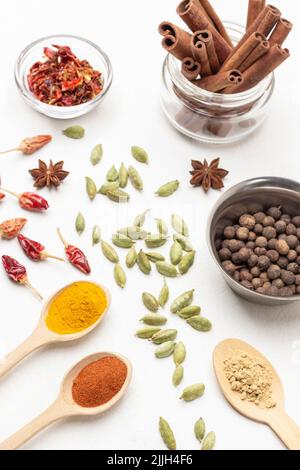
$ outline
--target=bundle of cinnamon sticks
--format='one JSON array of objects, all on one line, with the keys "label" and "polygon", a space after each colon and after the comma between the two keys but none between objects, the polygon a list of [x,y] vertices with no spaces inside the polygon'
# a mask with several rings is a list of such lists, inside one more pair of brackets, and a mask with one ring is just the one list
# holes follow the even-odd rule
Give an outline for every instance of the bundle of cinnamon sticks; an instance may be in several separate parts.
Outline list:
[{"label": "bundle of cinnamon sticks", "polygon": [[249,0],[246,32],[238,44],[234,46],[221,20],[208,0],[182,0],[177,8],[177,13],[191,31],[187,31],[169,22],[160,23],[159,32],[163,37],[161,46],[182,62],[182,72],[185,77],[196,85],[208,91],[229,94],[237,93],[249,90],[265,78],[290,56],[289,50],[282,47],[285,40],[292,29],[292,23],[282,18],[281,13],[276,7],[266,4],[266,0]]}]

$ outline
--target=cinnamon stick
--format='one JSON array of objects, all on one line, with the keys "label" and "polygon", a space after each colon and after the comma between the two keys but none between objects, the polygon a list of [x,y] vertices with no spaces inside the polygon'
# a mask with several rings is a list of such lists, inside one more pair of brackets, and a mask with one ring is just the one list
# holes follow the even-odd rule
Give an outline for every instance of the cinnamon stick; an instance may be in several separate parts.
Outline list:
[{"label": "cinnamon stick", "polygon": [[266,40],[266,37],[261,34],[256,32],[250,35],[246,41],[238,49],[234,51],[233,55],[222,65],[221,70],[226,71],[234,69],[239,69],[240,66],[253,51],[260,43]]},{"label": "cinnamon stick", "polygon": [[244,79],[243,83],[237,87],[229,87],[223,92],[227,94],[243,92],[250,89],[255,86],[261,81],[265,78],[271,73],[283,62],[290,56],[288,49],[284,49],[278,45],[274,45],[265,56],[262,57],[258,60],[250,67],[245,71],[243,75]]},{"label": "cinnamon stick", "polygon": [[274,30],[271,35],[269,39],[269,41],[272,46],[276,44],[282,46],[282,45],[287,37],[291,31],[293,27],[293,24],[287,20],[282,18],[281,17],[276,25]]},{"label": "cinnamon stick", "polygon": [[170,22],[162,22],[159,26],[158,30],[160,34],[164,37],[162,41],[163,47],[170,53],[180,60],[183,60],[184,58],[192,55],[191,44],[191,34],[185,31],[179,27]]},{"label": "cinnamon stick", "polygon": [[192,44],[192,53],[195,60],[200,63],[201,67],[201,73],[202,77],[204,77],[212,75],[212,68],[211,70],[207,49],[205,43],[201,41],[197,40],[197,37],[193,36],[193,40],[196,40],[196,42]]},{"label": "cinnamon stick", "polygon": [[221,71],[217,74],[199,80],[195,80],[194,83],[197,86],[208,91],[214,92],[218,92],[229,86],[236,87],[241,86],[243,82],[243,77],[241,73],[237,70],[232,70],[230,71]]},{"label": "cinnamon stick", "polygon": [[239,70],[243,73],[260,58],[268,53],[270,49],[270,42],[267,40],[265,40],[260,42],[257,46],[252,52],[239,67]]},{"label": "cinnamon stick", "polygon": [[232,49],[233,48],[233,44],[228,34],[226,29],[223,24],[218,15],[209,1],[210,0],[199,0],[200,3],[204,9],[207,15],[212,21],[213,24],[216,29],[221,35],[229,45]]},{"label": "cinnamon stick", "polygon": [[[220,69],[220,63],[216,52],[214,43],[212,35],[210,31],[208,30],[201,30],[203,31],[199,31],[195,32],[193,38],[193,42],[195,42],[195,37],[197,37],[199,41],[202,41],[206,46],[209,61],[210,67],[212,71],[213,74],[217,73]],[[198,42],[197,39],[196,42]]]},{"label": "cinnamon stick", "polygon": [[264,8],[266,3],[266,0],[249,0],[248,8],[247,27],[246,29],[248,29],[256,19],[261,12]]},{"label": "cinnamon stick", "polygon": [[201,67],[200,63],[195,61],[192,57],[186,57],[182,62],[182,74],[190,81],[196,80],[198,76],[199,76],[201,71]]},{"label": "cinnamon stick", "polygon": [[177,8],[177,12],[182,19],[193,32],[200,30],[208,29],[212,34],[214,41],[216,50],[220,63],[223,64],[223,63],[229,55],[231,53],[232,49],[226,41],[216,29],[212,23],[212,22],[205,12],[204,8],[200,4],[199,0],[183,0]]}]

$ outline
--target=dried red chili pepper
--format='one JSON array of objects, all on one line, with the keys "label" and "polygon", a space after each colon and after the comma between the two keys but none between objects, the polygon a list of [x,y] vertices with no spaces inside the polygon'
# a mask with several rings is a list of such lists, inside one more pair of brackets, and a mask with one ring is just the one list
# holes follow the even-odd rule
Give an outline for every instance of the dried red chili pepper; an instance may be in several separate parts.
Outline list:
[{"label": "dried red chili pepper", "polygon": [[6,239],[8,240],[12,239],[18,235],[23,228],[27,222],[27,219],[23,218],[18,218],[14,219],[8,220],[0,224],[0,238]]},{"label": "dried red chili pepper", "polygon": [[47,201],[41,196],[35,193],[27,192],[20,194],[18,194],[9,190],[2,188],[2,190],[18,198],[20,206],[24,209],[30,211],[39,212],[43,212],[43,211],[48,209],[49,205]]},{"label": "dried red chili pepper", "polygon": [[14,282],[18,283],[27,287],[30,289],[43,300],[43,298],[39,292],[30,284],[28,280],[26,268],[13,258],[9,256],[2,256],[2,260],[3,266],[9,278]]},{"label": "dried red chili pepper", "polygon": [[74,246],[68,244],[64,239],[60,231],[60,229],[57,229],[58,234],[60,239],[64,245],[65,247],[66,256],[71,264],[85,274],[89,274],[91,273],[91,269],[88,261],[84,253],[78,248]]},{"label": "dried red chili pepper", "polygon": [[42,261],[48,258],[50,258],[58,260],[64,262],[64,259],[51,255],[47,252],[46,251],[44,246],[38,242],[32,240],[20,234],[19,236],[18,234],[18,240],[23,250],[28,257],[34,261]]},{"label": "dried red chili pepper", "polygon": [[23,139],[18,147],[4,151],[0,152],[0,155],[12,152],[19,151],[23,153],[25,155],[31,155],[41,148],[47,144],[52,140],[52,136],[50,135],[38,135],[36,136]]},{"label": "dried red chili pepper", "polygon": [[2,201],[6,196],[4,193],[0,192],[0,201]]},{"label": "dried red chili pepper", "polygon": [[87,60],[79,60],[68,46],[63,46],[53,45],[53,49],[46,47],[44,49],[44,56],[46,60],[44,62],[38,61],[31,68],[27,78],[30,91],[32,92],[39,101],[52,105],[61,107],[78,105],[90,101],[102,92],[103,88],[103,82],[102,73],[93,69]]}]

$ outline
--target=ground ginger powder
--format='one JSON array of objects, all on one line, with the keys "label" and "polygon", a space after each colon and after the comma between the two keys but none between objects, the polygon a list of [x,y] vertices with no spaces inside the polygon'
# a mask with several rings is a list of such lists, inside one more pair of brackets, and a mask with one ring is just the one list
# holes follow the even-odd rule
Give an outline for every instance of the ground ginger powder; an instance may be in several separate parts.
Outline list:
[{"label": "ground ginger powder", "polygon": [[224,370],[231,387],[232,391],[239,393],[242,400],[246,400],[253,403],[263,409],[268,409],[276,407],[276,403],[272,398],[272,388],[273,376],[272,372],[268,369],[267,365],[257,358],[251,357],[244,352],[240,352],[233,356],[228,358],[224,362]]},{"label": "ground ginger powder", "polygon": [[66,288],[58,295],[54,299],[51,304],[46,319],[46,324],[49,329],[54,332],[62,335],[73,334],[81,332],[95,324],[103,314],[107,306],[107,296],[103,289],[94,283],[86,282],[77,282]]}]

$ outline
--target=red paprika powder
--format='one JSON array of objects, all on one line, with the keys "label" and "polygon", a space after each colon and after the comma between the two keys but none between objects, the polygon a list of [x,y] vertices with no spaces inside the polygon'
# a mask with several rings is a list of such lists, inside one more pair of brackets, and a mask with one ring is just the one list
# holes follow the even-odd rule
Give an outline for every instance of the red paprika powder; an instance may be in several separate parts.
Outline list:
[{"label": "red paprika powder", "polygon": [[72,396],[75,403],[84,408],[92,408],[100,406],[108,402],[120,391],[124,384],[128,373],[126,364],[118,358],[113,356],[106,356],[84,367],[75,379],[72,388]]}]

